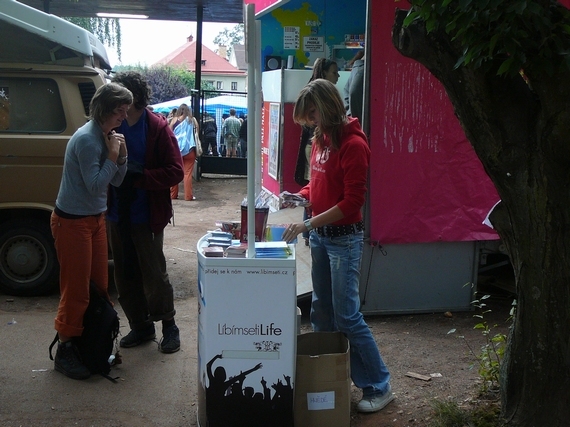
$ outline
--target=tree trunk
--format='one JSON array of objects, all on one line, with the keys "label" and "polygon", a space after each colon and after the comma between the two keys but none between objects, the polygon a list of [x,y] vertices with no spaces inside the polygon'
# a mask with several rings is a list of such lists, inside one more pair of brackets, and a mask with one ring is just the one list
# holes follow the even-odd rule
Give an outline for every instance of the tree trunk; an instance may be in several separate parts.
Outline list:
[{"label": "tree trunk", "polygon": [[570,73],[550,76],[532,75],[532,70],[527,70],[532,87],[521,78],[496,76],[496,66],[489,71],[464,67],[453,69],[462,51],[444,32],[427,33],[422,23],[413,23],[407,28],[401,27],[407,11],[397,11],[393,32],[393,44],[400,53],[421,63],[443,84],[466,135],[503,200],[491,216],[491,221],[507,248],[514,270],[517,289],[517,310],[510,335],[507,353],[502,365],[501,386],[502,412],[510,427],[564,427],[570,425]]}]

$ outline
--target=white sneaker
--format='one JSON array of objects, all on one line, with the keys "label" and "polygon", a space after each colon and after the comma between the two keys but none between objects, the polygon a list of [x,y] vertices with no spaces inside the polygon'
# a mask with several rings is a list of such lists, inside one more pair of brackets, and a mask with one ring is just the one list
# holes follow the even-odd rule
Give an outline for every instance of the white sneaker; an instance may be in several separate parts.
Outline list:
[{"label": "white sneaker", "polygon": [[388,405],[391,401],[395,399],[395,395],[391,392],[391,387],[389,386],[387,391],[385,394],[372,397],[368,398],[363,398],[358,404],[357,409],[359,412],[370,413],[376,412],[381,410]]}]

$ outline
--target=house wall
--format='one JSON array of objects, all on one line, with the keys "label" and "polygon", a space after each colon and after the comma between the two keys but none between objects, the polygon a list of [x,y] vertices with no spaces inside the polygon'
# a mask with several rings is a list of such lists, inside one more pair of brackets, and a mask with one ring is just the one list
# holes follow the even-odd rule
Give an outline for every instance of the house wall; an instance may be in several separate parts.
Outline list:
[{"label": "house wall", "polygon": [[[247,75],[239,75],[231,76],[212,74],[202,74],[202,81],[212,82],[214,89],[226,91],[245,92],[247,91]],[[232,89],[232,83],[236,83],[237,85],[236,89]],[[218,87],[218,82],[220,82],[222,87]]]}]

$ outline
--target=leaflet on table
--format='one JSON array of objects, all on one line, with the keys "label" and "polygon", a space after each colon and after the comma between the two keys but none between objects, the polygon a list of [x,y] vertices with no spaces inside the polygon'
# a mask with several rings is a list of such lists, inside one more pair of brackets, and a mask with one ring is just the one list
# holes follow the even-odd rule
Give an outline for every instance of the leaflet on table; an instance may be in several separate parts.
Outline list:
[{"label": "leaflet on table", "polygon": [[277,241],[273,242],[256,242],[255,245],[256,254],[256,258],[286,258],[292,255],[292,251],[287,243],[283,241]]},{"label": "leaflet on table", "polygon": [[209,246],[211,247],[207,247],[203,248],[203,250],[204,256],[209,257],[223,257],[224,255],[224,248],[220,246]]},{"label": "leaflet on table", "polygon": [[283,191],[283,192],[279,194],[280,199],[284,202],[298,206],[309,206],[310,202],[301,196],[300,195],[291,193],[287,191]]},{"label": "leaflet on table", "polygon": [[210,247],[219,247],[226,248],[230,246],[232,242],[232,233],[225,232],[221,231],[209,231],[210,235],[207,239],[208,245]]},{"label": "leaflet on table", "polygon": [[225,252],[225,256],[229,258],[245,258],[247,254],[248,247],[248,243],[236,243],[238,244],[233,244],[227,248]]},{"label": "leaflet on table", "polygon": [[[282,236],[285,231],[289,225],[287,224],[268,224],[265,237],[266,241],[283,241]],[[292,241],[288,243],[298,243],[297,237]]]}]

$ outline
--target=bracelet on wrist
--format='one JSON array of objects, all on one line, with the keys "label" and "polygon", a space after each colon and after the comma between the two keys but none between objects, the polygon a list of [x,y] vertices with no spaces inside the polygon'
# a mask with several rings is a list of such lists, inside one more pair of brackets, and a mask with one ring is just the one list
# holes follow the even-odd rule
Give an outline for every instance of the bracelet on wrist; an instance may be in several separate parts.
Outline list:
[{"label": "bracelet on wrist", "polygon": [[117,163],[118,165],[122,165],[125,164],[128,158],[128,156],[119,156],[117,159]]}]

